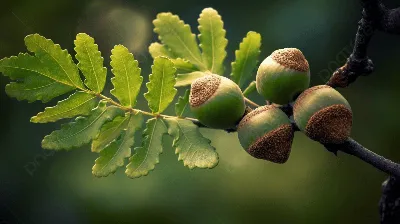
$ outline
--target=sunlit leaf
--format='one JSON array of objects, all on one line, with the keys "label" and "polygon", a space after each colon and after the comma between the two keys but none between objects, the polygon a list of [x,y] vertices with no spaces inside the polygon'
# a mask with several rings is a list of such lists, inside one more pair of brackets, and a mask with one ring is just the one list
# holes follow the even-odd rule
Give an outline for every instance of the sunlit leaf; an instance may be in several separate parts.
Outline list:
[{"label": "sunlit leaf", "polygon": [[174,65],[178,71],[178,72],[182,72],[186,73],[188,72],[197,71],[198,69],[192,64],[187,60],[180,58],[176,56],[164,46],[162,44],[155,42],[157,43],[152,43],[149,47],[149,51],[154,60],[157,57],[163,56],[169,58],[174,64]]},{"label": "sunlit leaf", "polygon": [[207,73],[201,72],[190,72],[192,73],[180,74],[177,75],[175,87],[178,87],[191,85],[192,82],[198,78],[202,77],[206,75],[207,75]]},{"label": "sunlit leaf", "polygon": [[189,106],[189,99],[190,91],[188,90],[186,90],[184,95],[179,97],[178,101],[175,105],[175,112],[176,116],[181,117],[182,117],[185,111]]},{"label": "sunlit leaf", "polygon": [[173,145],[176,149],[175,151],[178,155],[178,160],[182,160],[185,166],[189,167],[191,169],[196,167],[203,168],[211,168],[215,167],[218,163],[218,155],[215,150],[215,148],[210,145],[211,141],[203,136],[199,131],[198,127],[190,121],[182,119],[174,118],[165,119],[168,125],[168,133],[174,138]]},{"label": "sunlit leaf", "polygon": [[116,107],[112,106],[107,107],[105,101],[101,101],[97,107],[91,111],[90,115],[86,117],[79,117],[73,122],[62,125],[60,130],[53,131],[50,135],[45,136],[42,142],[42,147],[46,149],[52,149],[56,150],[65,149],[70,149],[74,147],[78,147],[85,144],[90,142],[94,138],[98,135],[101,127],[105,122],[110,120],[117,116],[121,116],[124,114],[122,110]]},{"label": "sunlit leaf", "polygon": [[117,168],[123,166],[125,158],[131,157],[131,148],[134,143],[134,135],[137,130],[141,128],[143,121],[141,112],[136,114],[129,115],[129,121],[126,130],[123,130],[120,138],[114,141],[105,148],[100,152],[100,156],[95,160],[95,164],[92,169],[92,173],[98,177],[104,177],[115,172]]},{"label": "sunlit leaf", "polygon": [[122,131],[127,127],[129,120],[130,117],[128,113],[126,116],[119,116],[115,117],[112,121],[105,123],[101,128],[99,135],[92,141],[91,150],[93,152],[99,152],[120,136]]},{"label": "sunlit leaf", "polygon": [[129,159],[129,163],[126,168],[125,172],[127,176],[131,178],[135,178],[147,175],[150,171],[154,169],[156,164],[159,163],[159,154],[162,153],[162,139],[164,134],[167,134],[167,129],[162,119],[160,118],[152,118],[147,121],[146,128],[143,133],[143,139],[142,146],[135,148],[133,156]]},{"label": "sunlit leaf", "polygon": [[111,60],[112,71],[115,77],[114,76],[111,80],[114,86],[114,88],[111,92],[120,102],[123,106],[134,107],[136,103],[136,99],[143,81],[143,77],[140,75],[141,71],[138,65],[138,61],[135,60],[133,56],[126,47],[120,45],[116,45],[112,51]]},{"label": "sunlit leaf", "polygon": [[73,94],[66,99],[58,102],[56,106],[50,107],[45,108],[45,111],[39,113],[35,116],[31,118],[31,122],[36,123],[41,123],[54,122],[58,120],[66,118],[71,118],[80,115],[88,115],[91,111],[96,105],[96,96],[80,91]]},{"label": "sunlit leaf", "polygon": [[242,88],[246,85],[249,80],[255,79],[255,75],[254,71],[256,68],[258,62],[258,58],[260,53],[261,39],[261,35],[255,32],[250,31],[240,44],[239,49],[235,51],[236,60],[232,64],[232,68],[231,79],[236,83]]},{"label": "sunlit leaf", "polygon": [[186,24],[176,15],[169,13],[159,13],[153,23],[155,27],[154,31],[158,34],[161,42],[169,48],[174,55],[180,58],[186,59],[193,64],[197,66],[201,69],[205,69],[202,59],[199,47],[197,42],[196,37],[191,31],[190,26]]},{"label": "sunlit leaf", "polygon": [[223,75],[224,69],[224,60],[227,54],[226,52],[226,48],[228,41],[225,37],[226,33],[223,27],[223,22],[220,16],[217,11],[211,8],[205,8],[200,15],[198,20],[199,24],[198,28],[200,32],[199,37],[200,42],[200,46],[202,50],[202,58],[208,69],[210,71],[215,74]]},{"label": "sunlit leaf", "polygon": [[77,66],[74,63],[71,56],[67,51],[61,49],[60,45],[52,43],[53,41],[37,34],[32,34],[25,37],[25,44],[30,52],[36,53],[35,55],[48,69],[50,73],[50,78],[51,78],[65,84],[73,86],[77,88],[83,89],[85,88],[80,78]]},{"label": "sunlit leaf", "polygon": [[152,73],[149,77],[149,81],[146,85],[148,89],[148,92],[144,94],[144,96],[148,102],[149,107],[155,114],[163,112],[173,100],[177,92],[174,86],[176,82],[175,75],[176,70],[173,63],[168,58],[162,57],[157,57],[154,61],[152,68]]},{"label": "sunlit leaf", "polygon": [[76,37],[75,44],[76,58],[79,62],[78,67],[82,72],[86,79],[85,81],[85,85],[92,90],[97,93],[101,93],[104,87],[106,80],[107,68],[103,67],[103,63],[104,59],[101,57],[101,53],[98,49],[98,45],[95,43],[93,38],[88,35],[84,33],[79,33]]},{"label": "sunlit leaf", "polygon": [[56,97],[65,94],[77,88],[71,83],[64,80],[57,76],[51,74],[51,67],[49,67],[43,63],[37,58],[28,54],[21,53],[17,56],[14,56],[0,60],[0,72],[9,77],[17,82],[12,82],[6,86],[5,90],[8,95],[16,98],[19,100],[27,100],[30,102],[40,100],[45,103]]}]

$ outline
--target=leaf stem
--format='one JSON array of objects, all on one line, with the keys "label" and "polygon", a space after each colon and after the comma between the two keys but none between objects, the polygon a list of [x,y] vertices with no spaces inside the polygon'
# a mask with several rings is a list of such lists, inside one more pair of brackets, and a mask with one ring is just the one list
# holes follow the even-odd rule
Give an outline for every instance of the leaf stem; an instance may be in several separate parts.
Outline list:
[{"label": "leaf stem", "polygon": [[261,106],[256,103],[252,101],[246,97],[244,98],[246,103],[255,107],[259,107]]},{"label": "leaf stem", "polygon": [[[110,98],[106,96],[99,93],[91,92],[90,92],[86,90],[87,93],[92,94],[103,100],[104,100],[113,105],[125,111],[137,113],[141,113],[145,115],[154,117],[171,118],[179,118],[175,116],[166,115],[162,114],[154,114],[150,112],[145,111],[138,109],[136,109],[129,107],[124,106]],[[184,119],[192,121],[194,123],[200,123],[197,119],[188,117],[180,118],[180,119]]]}]

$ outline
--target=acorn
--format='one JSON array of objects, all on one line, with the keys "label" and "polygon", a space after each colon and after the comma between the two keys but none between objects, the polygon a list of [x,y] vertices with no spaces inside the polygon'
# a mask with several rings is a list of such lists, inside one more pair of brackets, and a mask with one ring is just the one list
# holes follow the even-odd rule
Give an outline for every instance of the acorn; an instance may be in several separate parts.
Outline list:
[{"label": "acorn", "polygon": [[270,161],[276,163],[284,163],[288,160],[290,153],[294,135],[294,131],[290,121],[286,114],[278,108],[272,105],[265,106],[261,106],[247,114],[241,121],[238,126],[238,137],[241,145],[250,155],[256,158]]},{"label": "acorn", "polygon": [[347,140],[350,135],[352,124],[352,110],[347,100],[337,91],[331,87],[326,85],[318,85],[320,86],[315,86],[304,91],[297,99],[293,107],[293,113],[294,119],[299,129],[305,133],[310,138],[324,144],[339,144]]},{"label": "acorn", "polygon": [[310,71],[308,62],[300,50],[295,48],[283,48],[275,51],[261,63],[258,69],[256,79],[256,87],[259,94],[269,101],[278,104],[286,104],[294,101],[296,96],[309,87],[310,79]]},{"label": "acorn", "polygon": [[210,128],[225,129],[234,128],[243,116],[245,111],[245,104],[244,97],[241,90],[238,85],[231,80],[222,76],[211,74],[196,79],[191,85],[189,100],[191,110],[196,118],[203,124]]}]

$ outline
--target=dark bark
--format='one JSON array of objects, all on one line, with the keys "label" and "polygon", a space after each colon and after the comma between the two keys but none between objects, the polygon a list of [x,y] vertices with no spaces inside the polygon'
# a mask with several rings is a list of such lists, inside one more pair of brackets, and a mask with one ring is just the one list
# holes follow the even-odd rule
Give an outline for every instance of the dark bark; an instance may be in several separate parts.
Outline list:
[{"label": "dark bark", "polygon": [[363,7],[362,18],[359,22],[358,30],[357,31],[353,51],[347,60],[346,64],[335,71],[327,84],[333,87],[346,87],[353,82],[360,76],[370,75],[374,69],[374,65],[367,55],[367,49],[372,37],[377,30],[391,34],[400,34],[400,8],[391,9],[387,9],[380,0],[362,0],[361,2]]},{"label": "dark bark", "polygon": [[381,224],[398,224],[400,219],[400,178],[390,177],[382,184],[382,196],[379,203],[381,218]]},{"label": "dark bark", "polygon": [[380,170],[390,175],[400,178],[400,164],[396,163],[377,154],[369,150],[354,140],[350,138],[347,141],[341,144],[328,144],[324,145],[328,151],[333,152],[335,155],[339,151],[352,155],[358,158]]}]

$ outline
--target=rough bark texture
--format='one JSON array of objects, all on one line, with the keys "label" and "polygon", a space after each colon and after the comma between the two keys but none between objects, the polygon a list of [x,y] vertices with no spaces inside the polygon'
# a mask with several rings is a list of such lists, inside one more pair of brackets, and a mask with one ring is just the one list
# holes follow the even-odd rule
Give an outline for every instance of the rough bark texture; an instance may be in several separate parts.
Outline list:
[{"label": "rough bark texture", "polygon": [[398,176],[397,178],[392,176],[393,177],[390,177],[383,183],[382,188],[382,196],[379,203],[380,208],[381,222],[383,224],[398,224],[400,219],[400,179]]},{"label": "rough bark texture", "polygon": [[374,65],[367,55],[367,49],[372,37],[376,31],[380,31],[392,34],[400,34],[400,8],[392,9],[387,9],[380,0],[360,0],[363,8],[362,17],[359,24],[352,53],[347,60],[346,64],[336,70],[327,84],[333,87],[346,87],[353,82],[360,76],[369,75],[374,69]]}]

